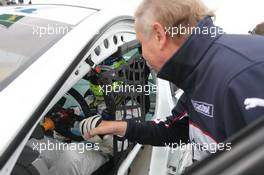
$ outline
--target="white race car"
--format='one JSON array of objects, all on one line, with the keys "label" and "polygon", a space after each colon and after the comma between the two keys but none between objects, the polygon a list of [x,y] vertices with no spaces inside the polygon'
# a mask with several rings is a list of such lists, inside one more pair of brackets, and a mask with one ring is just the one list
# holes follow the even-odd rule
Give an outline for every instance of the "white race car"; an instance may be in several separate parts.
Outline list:
[{"label": "white race car", "polygon": [[[45,168],[45,162],[40,163],[36,161],[39,157],[32,157],[24,155],[30,139],[35,139],[41,136],[42,131],[54,131],[51,135],[52,139],[72,142],[83,142],[82,138],[73,132],[75,124],[80,120],[80,116],[87,117],[99,111],[103,111],[101,102],[104,101],[104,105],[109,108],[117,115],[114,119],[125,119],[127,115],[143,120],[160,116],[165,117],[169,115],[176,102],[169,83],[165,81],[155,79],[155,74],[151,71],[146,74],[147,67],[140,55],[140,46],[135,39],[133,13],[137,3],[133,1],[114,1],[108,2],[91,0],[87,2],[83,1],[69,2],[65,1],[59,2],[34,3],[30,5],[0,7],[0,113],[1,117],[0,130],[0,175],[13,174],[18,171],[20,175],[25,171],[32,171],[31,174],[44,174],[48,172]],[[123,93],[111,96],[110,100],[104,95],[100,102],[91,108],[91,93],[89,89],[93,88],[92,93],[96,99],[98,85],[89,85],[92,76],[102,77],[99,83],[105,83],[102,73],[108,72],[109,87],[115,90],[116,84],[134,82],[134,85],[140,82],[144,85],[148,85],[148,94],[137,92],[138,96],[128,95],[134,93]],[[114,152],[107,162],[113,160],[112,170],[118,174],[125,174],[134,159],[136,154],[140,151],[141,145],[129,142],[128,147],[120,149],[119,144],[113,144]],[[165,163],[165,156],[157,160],[151,160],[151,165],[155,171],[157,161]],[[115,137],[114,142],[127,143],[121,138]],[[114,66],[120,57],[125,63]],[[111,99],[120,100],[120,105],[111,103]],[[105,161],[96,167],[106,168]],[[110,72],[117,73],[117,78]],[[21,166],[21,159],[26,163]],[[44,132],[46,138],[49,132]],[[31,160],[24,160],[27,156]],[[158,85],[158,90],[153,86]],[[127,112],[128,107],[132,112]],[[54,132],[58,134],[54,138]],[[133,115],[136,109],[137,114]]]}]

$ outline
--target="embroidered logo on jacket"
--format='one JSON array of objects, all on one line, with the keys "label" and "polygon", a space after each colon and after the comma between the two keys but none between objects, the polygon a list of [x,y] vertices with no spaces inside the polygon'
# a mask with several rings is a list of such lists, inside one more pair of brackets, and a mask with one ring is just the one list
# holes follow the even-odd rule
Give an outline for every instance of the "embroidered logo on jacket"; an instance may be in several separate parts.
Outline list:
[{"label": "embroidered logo on jacket", "polygon": [[245,108],[247,110],[258,107],[264,107],[264,99],[256,98],[246,98],[244,102]]},{"label": "embroidered logo on jacket", "polygon": [[210,104],[203,102],[191,100],[193,106],[195,110],[196,111],[200,113],[209,117],[213,117],[214,105],[212,104]]}]

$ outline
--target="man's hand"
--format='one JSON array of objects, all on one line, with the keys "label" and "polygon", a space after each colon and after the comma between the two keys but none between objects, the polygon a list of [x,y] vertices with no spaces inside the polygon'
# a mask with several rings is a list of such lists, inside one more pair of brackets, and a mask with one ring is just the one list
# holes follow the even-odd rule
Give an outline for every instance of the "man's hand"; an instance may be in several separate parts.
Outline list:
[{"label": "man's hand", "polygon": [[117,135],[124,136],[126,132],[127,126],[127,122],[123,121],[104,121],[102,120],[100,115],[95,115],[95,116],[87,118],[80,123],[80,130],[82,135],[85,139],[89,139],[95,136],[101,135],[100,136],[111,134],[109,135]]}]

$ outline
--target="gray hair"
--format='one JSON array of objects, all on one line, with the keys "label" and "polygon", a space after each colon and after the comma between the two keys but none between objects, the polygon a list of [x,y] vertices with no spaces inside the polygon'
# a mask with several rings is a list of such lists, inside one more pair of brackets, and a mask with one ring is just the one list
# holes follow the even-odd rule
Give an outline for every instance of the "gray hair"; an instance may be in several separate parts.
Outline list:
[{"label": "gray hair", "polygon": [[206,16],[215,16],[213,11],[209,10],[201,0],[143,0],[137,9],[135,13],[136,29],[142,31],[145,36],[149,36],[152,31],[152,24],[155,20],[165,27],[178,27],[179,25],[184,26],[196,26],[198,22]]}]

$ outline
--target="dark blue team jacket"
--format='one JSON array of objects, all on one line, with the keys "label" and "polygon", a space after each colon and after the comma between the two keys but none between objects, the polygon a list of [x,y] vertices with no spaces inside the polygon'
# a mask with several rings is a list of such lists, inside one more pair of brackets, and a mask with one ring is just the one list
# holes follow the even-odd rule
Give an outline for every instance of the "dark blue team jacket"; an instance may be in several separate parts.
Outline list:
[{"label": "dark blue team jacket", "polygon": [[[180,88],[184,90],[184,100],[179,103],[179,107],[174,110],[173,115],[164,122],[155,122],[136,123],[132,121],[128,121],[128,128],[126,133],[126,137],[131,140],[145,144],[162,145],[167,142],[191,141],[195,143],[202,144],[218,143],[224,141],[230,136],[240,130],[252,121],[264,114],[264,36],[218,34],[214,36],[205,32],[200,34],[192,34],[183,45],[162,68],[157,77],[170,81]],[[207,17],[198,24],[201,29],[210,28],[216,28],[213,23],[211,17]],[[189,115],[189,120],[180,120],[185,113]],[[198,160],[204,156],[198,156]]]}]

